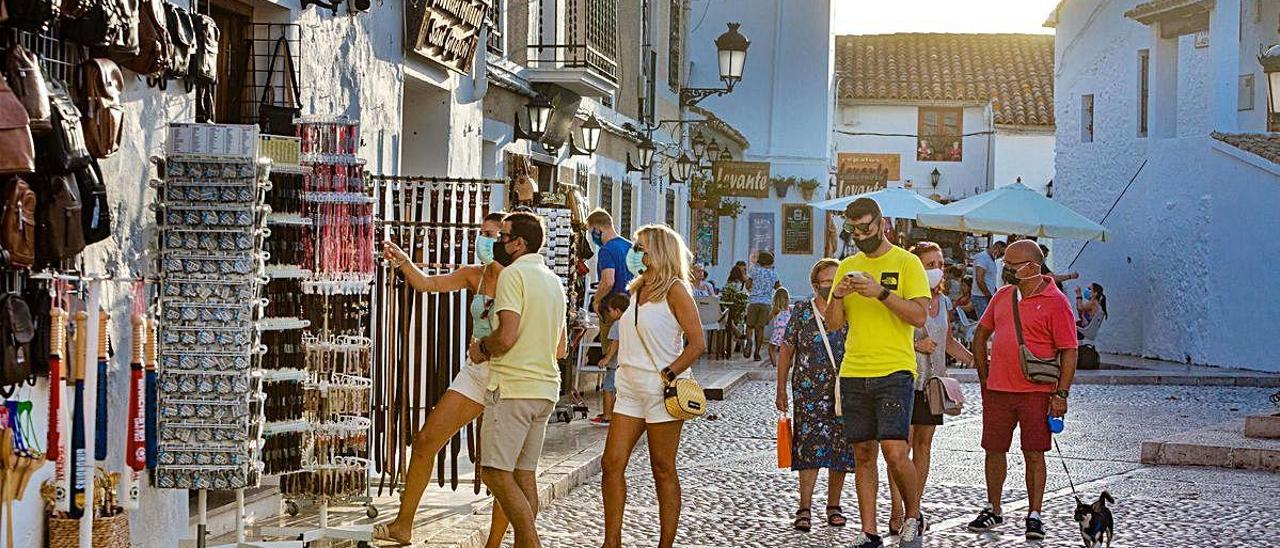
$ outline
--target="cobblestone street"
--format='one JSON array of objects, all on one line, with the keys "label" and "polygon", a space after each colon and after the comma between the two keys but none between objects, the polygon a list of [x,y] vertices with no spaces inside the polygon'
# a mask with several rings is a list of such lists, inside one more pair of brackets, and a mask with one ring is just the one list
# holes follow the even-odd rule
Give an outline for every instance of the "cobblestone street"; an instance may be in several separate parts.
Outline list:
[{"label": "cobblestone street", "polygon": [[[1240,417],[1265,405],[1267,389],[1172,386],[1086,386],[1075,388],[1066,432],[1057,437],[1081,496],[1093,501],[1104,488],[1118,500],[1113,507],[1118,523],[1114,546],[1130,548],[1206,545],[1249,547],[1280,546],[1269,525],[1280,519],[1280,474],[1205,468],[1148,466],[1138,463],[1141,441]],[[846,528],[820,526],[825,477],[821,479],[814,502],[815,528],[808,535],[792,531],[789,518],[799,504],[795,474],[775,469],[773,383],[756,381],[743,385],[712,407],[719,420],[697,420],[686,425],[679,462],[685,500],[677,546],[758,547],[849,545],[858,527],[851,475],[842,501],[850,522]],[[1027,507],[1020,455],[1012,452],[1005,498],[1006,523],[993,534],[975,536],[964,528],[984,503],[983,455],[978,445],[981,428],[977,384],[965,384],[970,403],[962,416],[948,419],[935,438],[931,476],[922,507],[932,526],[925,546],[1025,546],[1021,525]],[[543,510],[538,523],[546,547],[598,547],[603,528],[599,474]],[[624,528],[625,546],[656,546],[658,527],[657,505],[643,441],[628,470],[629,500]],[[1058,457],[1050,457],[1044,517],[1048,539],[1041,546],[1080,546],[1079,536],[1072,518],[1075,503]],[[887,485],[881,480],[881,531],[888,516]]]}]

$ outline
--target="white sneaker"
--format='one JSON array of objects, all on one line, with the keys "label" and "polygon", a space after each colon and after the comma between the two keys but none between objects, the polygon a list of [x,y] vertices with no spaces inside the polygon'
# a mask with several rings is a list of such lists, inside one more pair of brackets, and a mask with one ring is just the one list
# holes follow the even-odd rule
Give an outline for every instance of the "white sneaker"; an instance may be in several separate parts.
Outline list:
[{"label": "white sneaker", "polygon": [[899,548],[921,548],[923,540],[924,526],[923,515],[919,518],[908,518],[904,520],[903,527],[899,542]]}]

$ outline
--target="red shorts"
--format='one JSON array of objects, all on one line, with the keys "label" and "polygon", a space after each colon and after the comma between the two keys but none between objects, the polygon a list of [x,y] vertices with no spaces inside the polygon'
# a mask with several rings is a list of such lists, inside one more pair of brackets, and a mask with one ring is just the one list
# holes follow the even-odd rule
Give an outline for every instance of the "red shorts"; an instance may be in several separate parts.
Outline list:
[{"label": "red shorts", "polygon": [[1010,448],[1015,427],[1020,430],[1021,449],[1025,452],[1048,452],[1052,444],[1052,438],[1048,426],[1048,416],[1052,394],[1040,392],[1004,392],[989,390],[982,390],[982,408],[983,428],[981,445],[987,452],[1007,453]]}]

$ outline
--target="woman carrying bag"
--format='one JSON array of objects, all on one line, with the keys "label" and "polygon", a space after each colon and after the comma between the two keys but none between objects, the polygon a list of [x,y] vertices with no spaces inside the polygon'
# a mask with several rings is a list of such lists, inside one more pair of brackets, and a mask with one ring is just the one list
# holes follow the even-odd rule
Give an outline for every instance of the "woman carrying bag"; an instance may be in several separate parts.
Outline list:
[{"label": "woman carrying bag", "polygon": [[794,303],[785,331],[778,364],[776,407],[779,412],[787,413],[789,398],[793,407],[791,454],[791,469],[800,473],[800,505],[794,516],[793,528],[806,533],[812,528],[811,501],[820,468],[826,468],[830,471],[826,502],[826,523],[830,526],[844,526],[847,522],[841,506],[841,495],[846,475],[855,469],[853,445],[846,442],[837,408],[837,394],[838,368],[844,356],[845,331],[827,332],[822,317],[839,263],[835,259],[823,258],[811,268],[810,280],[815,298]]},{"label": "woman carrying bag", "polygon": [[705,408],[705,400],[698,401],[702,391],[691,378],[690,367],[705,351],[704,336],[690,286],[689,264],[691,255],[681,236],[666,226],[647,225],[636,232],[626,265],[635,276],[628,288],[634,301],[621,319],[616,378],[617,398],[602,461],[602,485],[605,515],[605,548],[622,548],[622,522],[626,500],[625,472],[631,455],[642,434],[647,436],[660,513],[660,548],[673,547],[681,506],[681,491],[676,469],[676,458],[684,419],[700,414]]}]

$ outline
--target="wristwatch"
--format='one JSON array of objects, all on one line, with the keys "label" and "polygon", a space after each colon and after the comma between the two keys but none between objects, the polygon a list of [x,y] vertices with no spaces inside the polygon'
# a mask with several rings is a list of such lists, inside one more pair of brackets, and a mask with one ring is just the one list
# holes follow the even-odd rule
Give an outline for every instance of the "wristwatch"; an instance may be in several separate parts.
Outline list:
[{"label": "wristwatch", "polygon": [[661,375],[664,381],[668,382],[673,381],[676,377],[675,373],[668,367],[666,367],[661,370]]},{"label": "wristwatch", "polygon": [[1059,389],[1054,392],[1053,395],[1054,396],[1064,400],[1068,399],[1069,395],[1069,391],[1064,389]]},{"label": "wristwatch", "polygon": [[884,301],[891,295],[891,291],[886,288],[882,288],[882,291],[877,298],[880,301]]}]

